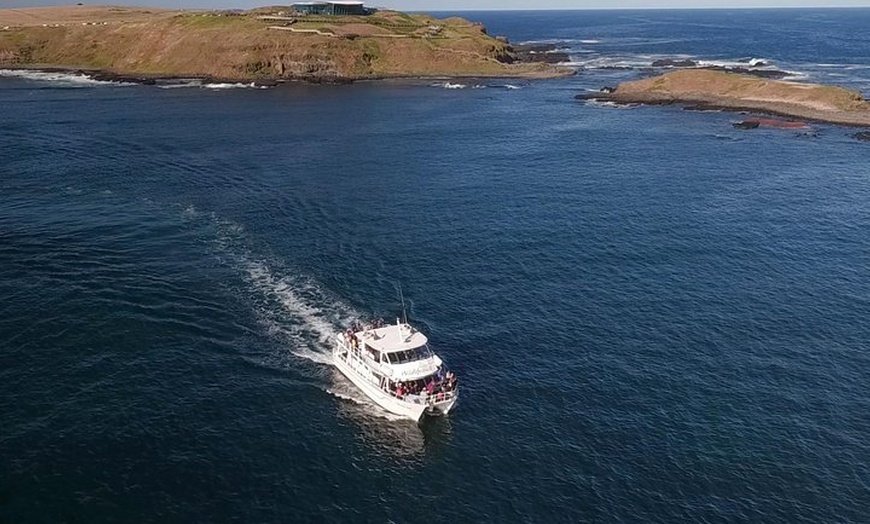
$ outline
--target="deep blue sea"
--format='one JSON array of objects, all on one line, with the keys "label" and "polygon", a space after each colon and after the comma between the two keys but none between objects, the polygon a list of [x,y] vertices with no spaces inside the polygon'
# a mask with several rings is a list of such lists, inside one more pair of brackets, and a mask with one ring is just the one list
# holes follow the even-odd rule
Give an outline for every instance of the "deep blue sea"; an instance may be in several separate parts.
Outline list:
[{"label": "deep blue sea", "polygon": [[[64,75],[0,72],[0,523],[535,522],[689,522],[868,523],[870,517],[870,144],[854,139],[855,129],[816,124],[805,130],[732,128],[741,115],[666,107],[617,108],[574,100],[579,93],[645,75],[658,57],[724,64],[763,63],[803,80],[843,85],[870,93],[870,9],[772,10],[505,12],[461,13],[514,42],[551,42],[567,48],[578,75],[554,81],[431,80],[257,89],[233,85],[145,86],[94,82]],[[416,425],[375,408],[329,365],[329,336],[358,317],[397,317],[400,284],[413,322],[460,377],[461,399],[454,413]]]}]

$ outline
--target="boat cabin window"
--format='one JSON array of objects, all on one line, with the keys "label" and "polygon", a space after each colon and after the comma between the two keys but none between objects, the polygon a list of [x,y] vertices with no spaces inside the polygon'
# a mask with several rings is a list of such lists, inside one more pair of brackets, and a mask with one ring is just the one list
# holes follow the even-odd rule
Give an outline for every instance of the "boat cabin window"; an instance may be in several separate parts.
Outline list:
[{"label": "boat cabin window", "polygon": [[377,362],[381,361],[381,352],[368,345],[364,345],[365,349],[368,354],[368,356]]},{"label": "boat cabin window", "polygon": [[431,357],[432,353],[427,344],[419,347],[401,351],[392,352],[387,355],[390,363],[393,364],[402,364],[426,359]]}]

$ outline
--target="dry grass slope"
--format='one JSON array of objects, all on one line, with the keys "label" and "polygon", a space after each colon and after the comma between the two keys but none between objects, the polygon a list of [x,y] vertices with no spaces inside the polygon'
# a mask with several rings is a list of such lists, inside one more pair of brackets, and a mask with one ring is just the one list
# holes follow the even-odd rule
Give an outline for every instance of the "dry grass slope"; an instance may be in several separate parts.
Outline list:
[{"label": "dry grass slope", "polygon": [[771,80],[750,76],[707,70],[681,70],[655,77],[620,84],[610,98],[619,102],[634,103],[667,103],[676,102],[708,105],[726,108],[750,109],[816,120],[853,125],[870,126],[870,105],[859,92],[835,86]]},{"label": "dry grass slope", "polygon": [[[437,20],[424,15],[384,12],[368,17],[296,17],[293,21],[265,20],[260,17],[281,8],[263,8],[246,13],[169,11],[156,9],[78,6],[62,8],[0,9],[0,66],[25,67],[46,66],[104,70],[118,74],[146,76],[200,76],[232,80],[333,79],[354,79],[413,76],[470,76],[541,77],[562,75],[566,72],[541,64],[507,64],[499,60],[510,54],[506,44],[488,36],[482,27],[461,19]],[[300,29],[315,29],[321,33],[295,32]]]}]

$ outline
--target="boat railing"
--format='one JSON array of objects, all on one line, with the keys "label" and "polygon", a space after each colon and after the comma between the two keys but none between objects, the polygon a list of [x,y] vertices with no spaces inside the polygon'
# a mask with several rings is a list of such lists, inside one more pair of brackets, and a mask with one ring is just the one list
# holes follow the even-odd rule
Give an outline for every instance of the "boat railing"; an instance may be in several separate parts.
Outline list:
[{"label": "boat railing", "polygon": [[[428,405],[449,400],[456,397],[457,393],[457,388],[441,391],[434,391],[430,393],[425,390],[415,393],[405,393],[398,395],[394,389],[382,388],[380,389],[385,393],[398,400],[415,404]],[[347,356],[353,355],[370,368],[379,373],[387,377],[393,376],[394,370],[388,365],[384,365],[373,358],[370,353],[358,347],[355,348],[348,344],[345,336],[342,335],[338,338],[343,350]]]},{"label": "boat railing", "polygon": [[399,400],[416,404],[422,404],[426,405],[449,400],[455,397],[457,393],[457,389],[441,392],[441,391],[430,393],[425,392],[411,394],[407,393],[399,395],[393,390],[383,390],[389,395]]},{"label": "boat railing", "polygon": [[394,374],[394,370],[389,365],[385,365],[374,358],[371,353],[362,349],[350,347],[346,345],[343,345],[342,350],[347,352],[348,355],[352,355],[361,361],[365,363],[365,365],[377,372],[390,378]]}]

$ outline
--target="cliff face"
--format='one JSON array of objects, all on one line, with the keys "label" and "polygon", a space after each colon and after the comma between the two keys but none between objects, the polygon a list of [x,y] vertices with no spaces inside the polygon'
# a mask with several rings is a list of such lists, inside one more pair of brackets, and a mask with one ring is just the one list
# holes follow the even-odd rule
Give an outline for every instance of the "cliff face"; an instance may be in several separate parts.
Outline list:
[{"label": "cliff face", "polygon": [[685,103],[705,105],[722,108],[755,110],[816,120],[853,125],[870,126],[870,105],[859,92],[835,86],[771,80],[751,76],[707,70],[681,70],[650,78],[621,84],[612,93],[603,93],[601,97],[621,103]]},{"label": "cliff face", "polygon": [[508,44],[487,36],[482,26],[460,19],[437,20],[427,16],[385,12],[365,17],[320,17],[264,14],[268,9],[245,13],[185,12],[115,8],[66,9],[53,11],[44,9],[0,10],[0,66],[50,66],[100,69],[121,74],[157,76],[204,76],[234,80],[323,79],[353,79],[408,76],[556,76],[565,73],[544,64],[509,64],[511,53]]}]

